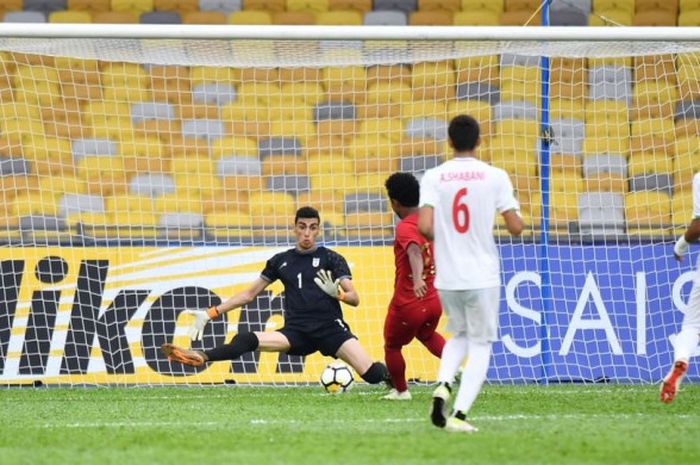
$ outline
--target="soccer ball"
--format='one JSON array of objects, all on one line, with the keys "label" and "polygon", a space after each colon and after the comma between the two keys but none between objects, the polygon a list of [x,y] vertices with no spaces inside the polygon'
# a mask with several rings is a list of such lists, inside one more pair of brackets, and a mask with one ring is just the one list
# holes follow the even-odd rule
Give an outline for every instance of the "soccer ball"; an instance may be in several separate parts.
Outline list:
[{"label": "soccer ball", "polygon": [[321,385],[327,393],[334,394],[342,393],[348,390],[352,386],[353,380],[353,375],[349,367],[341,363],[336,362],[330,364],[325,367],[321,375],[320,380]]}]

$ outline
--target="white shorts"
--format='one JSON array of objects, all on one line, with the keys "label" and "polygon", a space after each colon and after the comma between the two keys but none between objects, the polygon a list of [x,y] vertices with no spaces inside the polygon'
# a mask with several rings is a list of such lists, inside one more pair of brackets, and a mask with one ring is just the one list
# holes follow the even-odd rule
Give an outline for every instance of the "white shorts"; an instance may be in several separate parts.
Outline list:
[{"label": "white shorts", "polygon": [[438,290],[443,310],[447,316],[447,331],[453,334],[465,333],[470,340],[481,342],[493,342],[497,340],[498,317],[500,299],[500,286],[482,289],[466,290]]},{"label": "white shorts", "polygon": [[682,329],[692,329],[700,333],[700,274],[695,278],[693,284],[685,311],[682,325]]}]

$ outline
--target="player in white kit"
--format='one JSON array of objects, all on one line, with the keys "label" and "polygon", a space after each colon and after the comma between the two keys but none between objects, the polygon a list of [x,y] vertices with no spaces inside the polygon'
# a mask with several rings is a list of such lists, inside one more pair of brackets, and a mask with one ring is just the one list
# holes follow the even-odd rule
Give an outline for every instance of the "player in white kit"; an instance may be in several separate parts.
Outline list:
[{"label": "player in white kit", "polygon": [[[493,236],[495,217],[498,212],[503,216],[507,230],[513,235],[519,235],[524,227],[519,212],[519,204],[514,195],[512,184],[507,173],[478,159],[479,125],[471,116],[461,115],[451,120],[448,131],[449,142],[454,151],[454,158],[426,172],[421,181],[418,228],[423,235],[434,241],[434,255],[436,271],[435,283],[447,320],[447,329],[453,336],[444,347],[438,375],[438,385],[433,394],[432,423],[451,432],[473,432],[478,430],[466,421],[466,415],[479,392],[487,374],[493,341],[497,338],[498,315],[501,283],[499,256]],[[468,359],[462,374],[460,386],[453,407],[453,414],[448,416],[448,404],[455,375],[467,355]]]},{"label": "player in white kit", "polygon": [[[680,333],[676,336],[675,345],[674,362],[669,372],[662,381],[660,393],[660,400],[665,403],[672,402],[676,394],[678,386],[687,372],[689,359],[700,341],[700,262],[698,262],[688,303],[685,312]],[[687,251],[690,243],[700,238],[700,173],[696,173],[692,181],[693,197],[693,217],[684,234],[680,236],[674,247],[674,255],[677,260],[681,260]]]}]

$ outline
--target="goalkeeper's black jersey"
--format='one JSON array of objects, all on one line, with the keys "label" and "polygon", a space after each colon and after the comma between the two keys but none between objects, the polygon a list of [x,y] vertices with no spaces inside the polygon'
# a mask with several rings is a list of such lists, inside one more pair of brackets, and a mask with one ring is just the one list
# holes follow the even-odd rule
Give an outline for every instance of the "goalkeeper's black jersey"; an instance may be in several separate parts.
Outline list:
[{"label": "goalkeeper's black jersey", "polygon": [[319,270],[323,269],[331,271],[332,279],[352,278],[346,261],[341,255],[327,248],[321,246],[311,252],[300,252],[295,249],[291,249],[277,254],[267,261],[265,269],[261,272],[261,277],[269,282],[273,282],[278,279],[283,283],[285,291],[285,326],[298,328],[309,331],[335,320],[343,318],[340,304],[338,300],[327,295],[314,281]]}]

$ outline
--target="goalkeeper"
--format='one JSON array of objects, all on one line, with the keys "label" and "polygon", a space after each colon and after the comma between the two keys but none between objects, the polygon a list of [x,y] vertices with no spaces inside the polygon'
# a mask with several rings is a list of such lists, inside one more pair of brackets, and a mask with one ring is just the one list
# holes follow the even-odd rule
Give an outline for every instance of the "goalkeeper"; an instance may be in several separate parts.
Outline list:
[{"label": "goalkeeper", "polygon": [[268,260],[261,274],[248,289],[237,294],[221,304],[205,310],[184,310],[196,317],[190,332],[191,340],[200,340],[206,324],[224,313],[250,303],[263,290],[278,279],[283,282],[285,293],[285,326],[277,331],[239,333],[229,343],[204,351],[184,349],[169,343],[164,344],[160,347],[169,360],[193,366],[202,366],[209,362],[235,359],[250,351],[282,352],[292,355],[306,355],[319,351],[324,355],[339,358],[349,364],[368,383],[390,382],[387,367],[379,362],[373,362],[343,319],[340,301],[355,307],[359,304],[359,296],[352,283],[350,270],[345,259],[337,253],[315,243],[320,230],[320,216],[313,207],[303,207],[296,211],[294,227],[297,243],[295,248],[277,254]]}]

